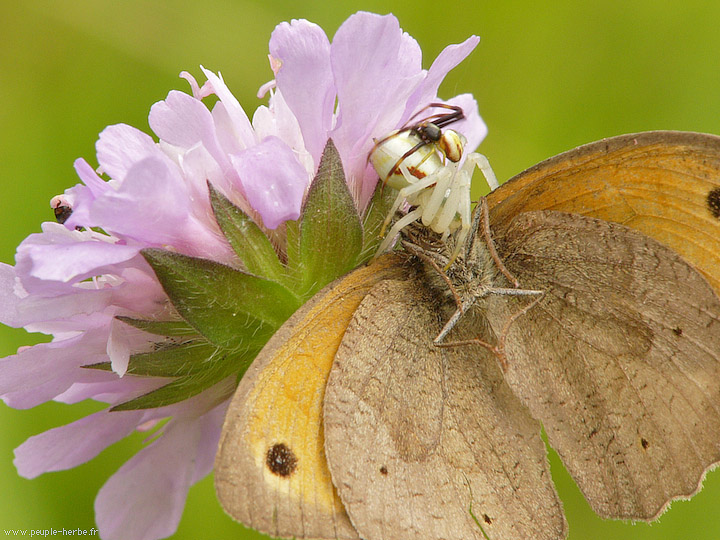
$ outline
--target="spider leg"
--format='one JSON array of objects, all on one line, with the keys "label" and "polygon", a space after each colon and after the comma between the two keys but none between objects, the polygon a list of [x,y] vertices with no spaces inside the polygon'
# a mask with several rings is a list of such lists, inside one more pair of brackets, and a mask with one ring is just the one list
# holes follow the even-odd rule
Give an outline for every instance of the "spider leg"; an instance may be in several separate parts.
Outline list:
[{"label": "spider leg", "polygon": [[437,126],[441,128],[453,122],[464,119],[464,113],[461,107],[442,103],[431,103],[426,106],[409,118],[405,126],[409,126],[411,121],[430,108],[443,108],[452,110],[452,113],[437,113],[428,117],[423,119],[424,122],[438,118],[443,119],[439,122],[433,122]]},{"label": "spider leg", "polygon": [[435,185],[426,198],[422,205],[423,209],[422,221],[425,226],[429,226],[436,232],[441,233],[445,232],[445,228],[439,228],[435,226],[439,212],[443,206],[446,197],[446,193],[452,182],[455,171],[447,166],[438,170],[434,177],[435,181]]},{"label": "spider leg", "polygon": [[380,236],[383,236],[387,227],[400,206],[405,199],[405,197],[399,192],[393,204],[384,221],[380,231]]},{"label": "spider leg", "polygon": [[499,185],[494,172],[486,156],[478,153],[472,153],[467,156],[466,161],[472,163],[480,169],[487,183],[491,190],[498,189]]},{"label": "spider leg", "polygon": [[470,218],[471,214],[470,203],[471,173],[463,166],[454,177],[453,182],[450,188],[450,195],[446,201],[442,215],[437,224],[438,228],[442,227],[449,229],[459,214],[460,222],[460,231],[456,234],[454,250],[446,267],[446,270],[458,256],[463,246],[470,231]]},{"label": "spider leg", "polygon": [[437,115],[439,120],[433,123],[440,128],[465,118],[463,110],[458,106],[447,105],[438,103],[434,106],[441,106],[453,110],[453,113],[446,113],[442,115]]},{"label": "spider leg", "polygon": [[[402,173],[408,181],[408,185],[400,190],[399,193],[412,204],[416,204],[418,198],[412,196],[431,187],[437,182],[437,177],[442,171],[442,169],[436,173],[427,176],[419,180],[412,176],[407,171],[405,167],[401,166]],[[419,206],[424,206],[424,204],[419,204]],[[412,179],[411,181],[408,177]]]},{"label": "spider leg", "polygon": [[387,227],[403,201],[407,199],[415,193],[421,191],[434,182],[431,177],[434,175],[431,175],[419,180],[414,176],[410,174],[407,168],[404,164],[400,164],[400,172],[407,183],[406,187],[398,190],[398,195],[394,202],[383,223],[380,233],[381,236],[383,236]]},{"label": "spider leg", "polygon": [[467,189],[463,189],[461,194],[462,199],[458,205],[458,213],[460,214],[461,222],[461,227],[455,238],[455,247],[445,268],[446,271],[457,257],[465,244],[469,233],[470,233],[470,192],[469,185]]},{"label": "spider leg", "polygon": [[421,208],[416,208],[416,209],[408,213],[395,223],[383,240],[375,256],[376,257],[383,253],[390,246],[392,242],[402,229],[406,226],[419,218],[421,214]]}]

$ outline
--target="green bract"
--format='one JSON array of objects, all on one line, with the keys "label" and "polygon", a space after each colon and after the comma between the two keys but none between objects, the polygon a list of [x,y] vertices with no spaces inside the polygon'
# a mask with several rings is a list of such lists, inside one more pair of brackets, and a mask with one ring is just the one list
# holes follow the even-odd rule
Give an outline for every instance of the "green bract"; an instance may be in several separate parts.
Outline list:
[{"label": "green bract", "polygon": [[[252,219],[214,188],[209,186],[211,205],[220,229],[238,257],[237,267],[161,249],[145,249],[142,254],[151,266],[180,319],[169,321],[148,321],[118,316],[120,321],[151,334],[165,336],[151,351],[131,355],[126,376],[162,377],[170,379],[168,383],[156,390],[116,406],[112,410],[144,409],[169,405],[189,398],[234,374],[240,379],[249,365],[268,340],[293,313],[326,284],[367,261],[378,248],[380,227],[389,207],[387,197],[378,189],[362,221],[346,184],[341,161],[333,143],[328,141],[316,175],[308,190],[299,221],[286,222],[286,245],[283,253],[279,253],[261,229]],[[110,371],[110,362],[88,367]]]}]

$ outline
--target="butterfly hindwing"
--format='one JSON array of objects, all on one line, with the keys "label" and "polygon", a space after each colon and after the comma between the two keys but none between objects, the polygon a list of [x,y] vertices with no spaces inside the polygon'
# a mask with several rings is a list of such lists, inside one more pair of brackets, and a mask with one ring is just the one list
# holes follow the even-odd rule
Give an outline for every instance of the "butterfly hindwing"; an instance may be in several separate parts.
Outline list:
[{"label": "butterfly hindwing", "polygon": [[318,293],[289,319],[268,342],[240,382],[226,416],[215,465],[215,481],[218,497],[226,511],[238,521],[273,536],[351,540],[358,538],[333,487],[326,463],[323,445],[322,407],[325,385],[335,352],[352,315],[365,294],[379,281],[401,275],[402,269],[396,257],[388,255],[370,266],[361,268],[337,280]]},{"label": "butterfly hindwing", "polygon": [[706,470],[720,461],[720,301],[704,277],[666,246],[625,226],[580,216],[553,212],[532,212],[519,215],[508,227],[495,227],[498,248],[506,264],[524,286],[545,291],[544,298],[508,326],[507,321],[527,302],[495,295],[488,300],[487,317],[499,336],[503,332],[506,380],[534,417],[543,423],[549,439],[595,511],[605,518],[653,520],[673,498],[692,496],[697,490]]},{"label": "butterfly hindwing", "polygon": [[362,538],[370,540],[463,538],[467,540],[524,538],[545,539],[565,538],[567,525],[551,479],[539,423],[533,420],[504,382],[496,361],[482,346],[435,348],[432,341],[442,326],[441,300],[417,277],[409,277],[404,281],[387,280],[375,286],[358,308],[338,350],[325,395],[325,425],[326,451],[333,480],[351,519]]}]

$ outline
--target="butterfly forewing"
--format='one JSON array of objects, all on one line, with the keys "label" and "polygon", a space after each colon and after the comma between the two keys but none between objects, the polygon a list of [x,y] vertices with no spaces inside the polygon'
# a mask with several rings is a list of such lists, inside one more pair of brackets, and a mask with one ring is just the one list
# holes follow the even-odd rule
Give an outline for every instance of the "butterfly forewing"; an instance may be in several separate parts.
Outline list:
[{"label": "butterfly forewing", "polygon": [[551,210],[576,213],[626,225],[658,240],[681,255],[706,276],[716,291],[720,293],[720,137],[701,133],[665,131],[652,131],[609,138],[585,145],[548,159],[521,173],[490,194],[488,200],[494,225],[507,223],[519,213],[534,210]]}]

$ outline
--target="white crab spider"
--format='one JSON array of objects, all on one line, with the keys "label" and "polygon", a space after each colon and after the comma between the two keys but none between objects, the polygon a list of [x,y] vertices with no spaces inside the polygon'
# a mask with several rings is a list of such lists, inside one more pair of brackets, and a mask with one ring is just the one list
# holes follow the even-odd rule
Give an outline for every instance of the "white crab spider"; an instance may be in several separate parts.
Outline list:
[{"label": "white crab spider", "polygon": [[420,145],[421,139],[414,131],[406,130],[395,133],[378,142],[369,157],[376,171],[389,187],[398,190],[398,195],[383,225],[383,232],[404,200],[414,208],[394,224],[379,247],[378,254],[384,252],[403,228],[417,220],[445,238],[450,234],[458,231],[450,263],[457,257],[470,230],[471,218],[471,207],[470,192],[472,175],[476,166],[481,170],[491,190],[499,187],[495,175],[486,157],[478,153],[470,153],[462,159],[465,138],[456,132],[448,129],[441,134],[437,142]]}]

